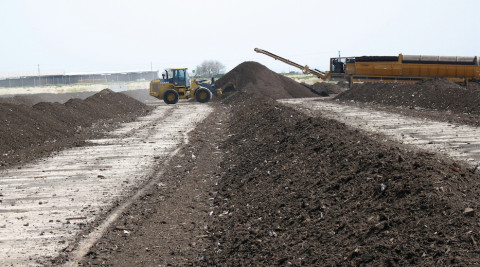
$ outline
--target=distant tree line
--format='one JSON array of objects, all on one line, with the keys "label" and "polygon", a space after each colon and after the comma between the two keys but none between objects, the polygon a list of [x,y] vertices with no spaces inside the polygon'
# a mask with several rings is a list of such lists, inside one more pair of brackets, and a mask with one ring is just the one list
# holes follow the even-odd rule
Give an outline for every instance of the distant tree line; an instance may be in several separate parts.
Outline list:
[{"label": "distant tree line", "polygon": [[213,77],[225,71],[225,65],[224,65],[218,61],[214,60],[206,60],[196,67],[196,75],[200,77],[209,77],[207,78]]}]

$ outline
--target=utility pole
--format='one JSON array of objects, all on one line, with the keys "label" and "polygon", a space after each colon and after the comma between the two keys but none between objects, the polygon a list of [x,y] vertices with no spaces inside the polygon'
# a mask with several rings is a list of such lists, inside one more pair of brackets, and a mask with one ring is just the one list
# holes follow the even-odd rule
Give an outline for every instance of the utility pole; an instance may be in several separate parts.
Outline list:
[{"label": "utility pole", "polygon": [[37,64],[38,72],[38,76],[40,76],[40,66],[41,65]]},{"label": "utility pole", "polygon": [[338,54],[340,58],[341,56],[341,52],[340,54],[341,51],[339,49]]}]

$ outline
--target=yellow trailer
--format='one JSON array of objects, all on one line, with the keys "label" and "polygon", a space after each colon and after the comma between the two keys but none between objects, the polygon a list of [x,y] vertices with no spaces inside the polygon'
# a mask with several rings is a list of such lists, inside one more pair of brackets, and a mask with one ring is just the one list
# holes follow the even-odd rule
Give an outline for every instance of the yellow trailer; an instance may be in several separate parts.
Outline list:
[{"label": "yellow trailer", "polygon": [[450,80],[454,82],[467,84],[475,82],[476,83],[480,82],[480,67],[478,57],[433,56],[411,55],[404,55],[400,54],[397,56],[372,56],[336,58],[338,62],[343,62],[344,74],[346,78],[354,82],[363,82],[367,81],[376,82],[414,82],[425,79],[431,78],[442,77]]}]

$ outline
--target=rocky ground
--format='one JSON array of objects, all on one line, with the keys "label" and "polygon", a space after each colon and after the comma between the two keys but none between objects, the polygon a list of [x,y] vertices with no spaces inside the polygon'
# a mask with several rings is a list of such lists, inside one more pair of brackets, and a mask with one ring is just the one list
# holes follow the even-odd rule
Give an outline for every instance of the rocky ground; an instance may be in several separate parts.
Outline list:
[{"label": "rocky ground", "polygon": [[[241,64],[217,82],[218,87],[234,86],[237,92],[224,100],[210,103],[216,110],[190,134],[190,141],[172,160],[156,184],[126,210],[81,261],[81,265],[128,266],[220,266],[241,265],[270,266],[284,265],[305,266],[390,266],[411,265],[434,266],[471,266],[480,264],[480,226],[479,213],[480,178],[477,170],[434,154],[415,150],[348,127],[334,120],[308,116],[274,100],[282,98],[319,96],[309,88],[277,75],[258,63],[247,62]],[[472,100],[476,89],[457,87],[445,81],[427,81],[420,84],[397,88],[401,85],[360,85],[339,95],[335,101],[359,105],[368,105],[417,116],[444,119],[443,113],[460,122],[478,123],[478,102]],[[51,263],[60,264],[70,256],[67,251]]]}]

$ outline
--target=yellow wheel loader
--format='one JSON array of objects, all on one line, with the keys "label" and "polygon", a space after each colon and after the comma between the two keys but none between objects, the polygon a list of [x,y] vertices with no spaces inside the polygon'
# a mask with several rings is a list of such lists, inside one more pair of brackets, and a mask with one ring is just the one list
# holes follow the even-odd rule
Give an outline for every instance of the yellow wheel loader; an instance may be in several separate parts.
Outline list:
[{"label": "yellow wheel loader", "polygon": [[162,79],[151,81],[150,86],[150,95],[162,100],[167,104],[176,104],[179,99],[184,99],[195,98],[198,102],[205,103],[210,101],[212,95],[216,95],[217,97],[221,97],[221,90],[215,91],[212,84],[203,83],[197,82],[197,79],[190,80],[188,73],[187,68],[173,68],[165,70],[162,75]]}]

